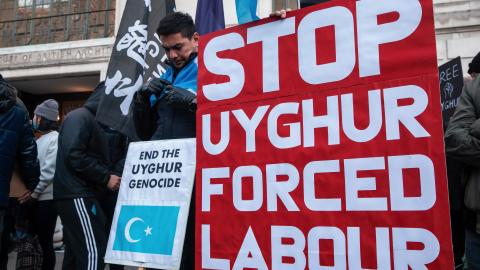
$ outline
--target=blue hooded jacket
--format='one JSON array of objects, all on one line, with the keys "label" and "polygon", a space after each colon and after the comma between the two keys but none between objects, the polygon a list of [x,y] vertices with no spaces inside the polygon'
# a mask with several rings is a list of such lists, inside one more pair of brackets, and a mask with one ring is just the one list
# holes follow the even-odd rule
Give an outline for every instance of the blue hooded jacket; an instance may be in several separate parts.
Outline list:
[{"label": "blue hooded jacket", "polygon": [[[135,103],[133,113],[137,134],[141,140],[147,140],[176,139],[179,138],[192,138],[196,136],[195,124],[196,126],[195,112],[191,111],[189,107],[175,106],[167,103],[164,98],[165,94],[163,92],[159,97],[152,95],[150,98],[150,104],[146,105],[139,99],[135,99]],[[169,66],[165,73],[160,78],[171,82],[173,86],[183,89],[196,94],[197,90],[198,58],[194,53],[187,64],[180,69],[176,69],[172,66]]]},{"label": "blue hooded jacket", "polygon": [[15,89],[0,77],[0,209],[7,206],[11,180],[15,164],[19,164],[19,170],[21,178],[28,189],[33,191],[38,183],[40,173],[39,164],[37,157],[37,149],[30,123],[28,114],[22,103],[16,98]]}]

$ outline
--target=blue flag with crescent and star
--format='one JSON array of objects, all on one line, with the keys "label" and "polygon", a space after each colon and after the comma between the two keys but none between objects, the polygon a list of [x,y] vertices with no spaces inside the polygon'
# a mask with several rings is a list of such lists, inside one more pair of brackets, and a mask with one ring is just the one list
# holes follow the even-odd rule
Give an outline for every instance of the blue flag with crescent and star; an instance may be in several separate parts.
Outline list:
[{"label": "blue flag with crescent and star", "polygon": [[154,254],[168,255],[172,255],[180,206],[156,206],[122,205],[118,220],[113,247],[113,250]]}]

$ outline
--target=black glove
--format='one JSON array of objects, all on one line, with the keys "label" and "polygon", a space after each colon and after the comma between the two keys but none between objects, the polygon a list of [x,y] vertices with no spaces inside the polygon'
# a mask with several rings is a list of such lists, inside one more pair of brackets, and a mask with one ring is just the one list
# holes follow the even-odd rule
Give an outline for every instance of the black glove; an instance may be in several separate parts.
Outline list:
[{"label": "black glove", "polygon": [[167,93],[165,97],[167,104],[175,106],[184,108],[193,112],[195,112],[197,107],[197,105],[196,94],[191,91],[173,86],[174,85],[170,85],[166,87],[166,89]]},{"label": "black glove", "polygon": [[138,91],[139,94],[144,98],[149,99],[151,95],[155,95],[159,96],[164,91],[167,86],[171,85],[172,84],[168,81],[160,78],[155,78],[157,79],[153,79],[148,83],[143,86]]}]

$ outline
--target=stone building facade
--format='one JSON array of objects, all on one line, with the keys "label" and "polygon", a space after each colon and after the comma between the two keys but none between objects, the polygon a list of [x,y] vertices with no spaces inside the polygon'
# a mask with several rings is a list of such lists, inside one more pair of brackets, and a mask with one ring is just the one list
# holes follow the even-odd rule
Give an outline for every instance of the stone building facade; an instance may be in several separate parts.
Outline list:
[{"label": "stone building facade", "polygon": [[477,53],[480,52],[480,0],[434,0],[435,22],[437,45],[437,56],[439,65],[460,55],[462,61],[463,70],[465,74],[468,69],[468,64]]}]

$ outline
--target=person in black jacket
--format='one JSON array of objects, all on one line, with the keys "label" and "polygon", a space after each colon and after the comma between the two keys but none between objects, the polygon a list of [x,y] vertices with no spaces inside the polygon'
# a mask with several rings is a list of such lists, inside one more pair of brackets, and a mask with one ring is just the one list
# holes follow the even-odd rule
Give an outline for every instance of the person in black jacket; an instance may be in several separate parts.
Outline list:
[{"label": "person in black jacket", "polygon": [[[121,133],[106,126],[101,125],[104,131],[105,131],[108,142],[108,146],[110,159],[112,163],[112,171],[114,175],[122,175],[128,148],[128,141],[126,136]],[[109,235],[114,215],[114,213],[118,195],[118,191],[113,191],[107,188],[105,188],[103,193],[100,195],[98,197],[99,202],[106,217],[106,221],[105,232],[107,237]],[[109,270],[120,270],[124,269],[123,265],[119,265],[109,264]]]},{"label": "person in black jacket", "polygon": [[29,120],[28,113],[21,102],[16,95],[16,89],[3,79],[0,74],[0,236],[3,231],[4,218],[8,201],[11,180],[15,164],[19,163],[19,171],[23,182],[28,190],[20,199],[21,202],[30,197],[38,182],[40,173],[39,168],[39,163],[37,157],[37,148]]},{"label": "person in black jacket", "polygon": [[57,166],[53,182],[54,196],[58,212],[63,222],[65,250],[63,269],[103,269],[104,265],[103,258],[106,250],[107,238],[105,231],[106,217],[96,197],[106,188],[113,190],[118,190],[121,178],[113,172],[107,135],[104,130],[95,119],[97,108],[105,85],[101,83],[90,96],[83,107],[70,112],[66,117],[59,132],[57,158]]}]

